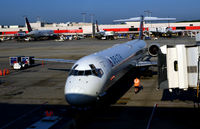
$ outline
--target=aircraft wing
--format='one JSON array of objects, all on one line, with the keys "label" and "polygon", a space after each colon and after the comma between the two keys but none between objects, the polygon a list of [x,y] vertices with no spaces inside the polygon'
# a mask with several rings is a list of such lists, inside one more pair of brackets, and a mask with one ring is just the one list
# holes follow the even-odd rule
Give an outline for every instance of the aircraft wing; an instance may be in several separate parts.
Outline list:
[{"label": "aircraft wing", "polygon": [[157,64],[157,62],[151,61],[140,61],[136,63],[136,67],[140,67],[151,66],[156,66]]},{"label": "aircraft wing", "polygon": [[74,63],[78,60],[73,60],[59,59],[53,59],[43,58],[45,59],[37,58],[33,58],[34,60],[47,61],[53,62],[57,62],[70,63]]},{"label": "aircraft wing", "polygon": [[142,67],[153,66],[157,66],[157,62],[153,61],[142,61],[134,62],[136,61],[132,62],[131,61],[131,65],[135,67]]}]

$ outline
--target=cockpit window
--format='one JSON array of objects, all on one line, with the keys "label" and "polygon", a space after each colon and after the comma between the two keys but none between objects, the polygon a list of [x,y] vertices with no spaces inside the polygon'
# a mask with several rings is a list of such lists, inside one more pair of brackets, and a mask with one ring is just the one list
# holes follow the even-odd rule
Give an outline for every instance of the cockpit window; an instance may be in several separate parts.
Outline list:
[{"label": "cockpit window", "polygon": [[88,75],[92,75],[92,74],[91,70],[86,70],[85,73],[86,77]]},{"label": "cockpit window", "polygon": [[91,70],[75,70],[75,68],[79,65],[72,67],[74,68],[70,71],[69,76],[73,75],[74,76],[87,76],[91,75],[96,76],[101,78],[103,75],[104,74],[102,69],[96,69],[96,68],[93,64],[88,66],[92,67],[91,68]]},{"label": "cockpit window", "polygon": [[78,71],[78,75],[84,75],[84,71]]},{"label": "cockpit window", "polygon": [[72,69],[69,74],[69,75],[80,76],[87,76],[92,75],[100,77],[102,77],[104,73],[103,72],[101,69],[89,70],[84,70],[86,71],[80,70],[82,71],[74,70]]},{"label": "cockpit window", "polygon": [[102,76],[103,74],[103,73],[102,69],[98,69],[98,71]]},{"label": "cockpit window", "polygon": [[73,70],[69,73],[72,75],[77,75],[78,74],[78,70]]},{"label": "cockpit window", "polygon": [[72,69],[75,69],[78,65],[77,63]]},{"label": "cockpit window", "polygon": [[97,68],[92,64],[88,65],[90,66],[92,70]]},{"label": "cockpit window", "polygon": [[94,69],[93,71],[92,69],[92,73],[96,76],[98,76],[98,72],[97,69]]}]

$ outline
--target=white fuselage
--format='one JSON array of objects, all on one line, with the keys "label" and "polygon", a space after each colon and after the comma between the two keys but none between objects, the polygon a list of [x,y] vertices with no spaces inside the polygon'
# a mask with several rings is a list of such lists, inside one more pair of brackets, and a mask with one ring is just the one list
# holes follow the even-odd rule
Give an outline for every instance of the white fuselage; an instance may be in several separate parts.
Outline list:
[{"label": "white fuselage", "polygon": [[35,38],[36,37],[44,37],[53,36],[54,35],[54,31],[52,30],[34,30],[30,32],[26,35],[30,35],[30,36]]},{"label": "white fuselage", "polygon": [[126,73],[129,69],[128,70],[129,65],[136,63],[139,60],[145,55],[146,43],[142,40],[134,40],[123,44],[115,45],[112,47],[104,50],[84,57],[77,61],[73,66],[71,72],[70,72],[65,85],[65,96],[68,103],[72,105],[85,105],[96,101],[97,97],[104,93],[109,87],[112,84]]}]

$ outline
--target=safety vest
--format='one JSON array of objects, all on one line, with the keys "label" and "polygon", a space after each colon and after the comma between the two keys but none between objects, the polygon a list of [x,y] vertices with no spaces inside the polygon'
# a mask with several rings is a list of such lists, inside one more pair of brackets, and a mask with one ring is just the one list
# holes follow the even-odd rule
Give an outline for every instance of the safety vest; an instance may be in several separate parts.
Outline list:
[{"label": "safety vest", "polygon": [[134,78],[134,86],[136,87],[140,86],[140,81],[137,77],[135,80]]}]

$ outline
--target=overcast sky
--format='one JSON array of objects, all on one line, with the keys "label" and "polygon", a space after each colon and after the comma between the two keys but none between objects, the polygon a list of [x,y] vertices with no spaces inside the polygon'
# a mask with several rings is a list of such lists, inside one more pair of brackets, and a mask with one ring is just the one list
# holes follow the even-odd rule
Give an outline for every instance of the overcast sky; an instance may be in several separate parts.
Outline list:
[{"label": "overcast sky", "polygon": [[79,22],[83,21],[83,17],[82,17],[81,13],[86,13],[86,22],[91,22],[91,14],[94,14],[94,20],[98,20],[99,24],[105,24],[112,23],[113,20],[124,18],[128,18],[140,16],[142,14],[144,15],[144,10],[149,10],[152,12],[152,16],[161,17],[172,17],[177,18],[178,21],[183,20],[191,20],[200,19],[200,0],[136,0],[77,0],[1,0],[0,5],[1,3],[0,10],[0,25],[14,25],[18,24],[20,25],[24,25],[24,16],[28,17],[30,22],[35,22],[39,16],[41,21],[52,22],[57,22],[57,23],[70,21],[75,22]]}]

